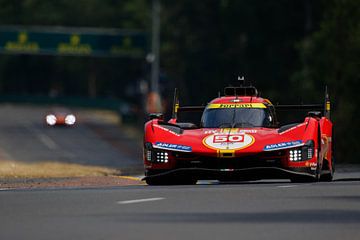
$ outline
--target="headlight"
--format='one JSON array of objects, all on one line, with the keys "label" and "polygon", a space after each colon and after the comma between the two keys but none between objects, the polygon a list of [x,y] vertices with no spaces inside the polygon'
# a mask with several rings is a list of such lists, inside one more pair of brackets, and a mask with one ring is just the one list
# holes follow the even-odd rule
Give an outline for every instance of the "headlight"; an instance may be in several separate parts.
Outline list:
[{"label": "headlight", "polygon": [[296,148],[298,149],[293,149],[289,151],[289,157],[290,161],[301,161],[302,159],[302,153],[301,148]]},{"label": "headlight", "polygon": [[49,115],[47,115],[46,118],[46,122],[47,124],[52,126],[55,125],[57,120],[55,115],[51,114]]},{"label": "headlight", "polygon": [[169,161],[168,154],[167,152],[159,151],[157,152],[156,153],[155,158],[155,162],[160,163],[167,163]]},{"label": "headlight", "polygon": [[65,124],[70,125],[71,125],[75,124],[76,120],[76,117],[72,114],[70,114],[66,116],[65,119]]},{"label": "headlight", "polygon": [[289,153],[289,160],[293,162],[300,161],[304,161],[313,158],[314,154],[314,141],[312,140],[310,140],[306,142],[305,145],[299,148],[295,148],[290,150]]},{"label": "headlight", "polygon": [[144,146],[145,156],[147,161],[159,164],[168,163],[171,157],[171,152],[166,151],[159,149],[157,149],[153,148],[151,143],[150,142],[146,142]]},{"label": "headlight", "polygon": [[145,150],[146,152],[146,157],[147,161],[160,164],[163,163],[168,163],[169,161],[169,153],[164,151],[152,150]]}]

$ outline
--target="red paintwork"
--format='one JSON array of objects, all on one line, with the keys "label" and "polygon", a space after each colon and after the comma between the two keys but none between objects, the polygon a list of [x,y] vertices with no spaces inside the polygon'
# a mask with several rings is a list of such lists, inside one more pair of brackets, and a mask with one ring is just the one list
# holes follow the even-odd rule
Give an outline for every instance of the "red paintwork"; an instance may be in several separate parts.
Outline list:
[{"label": "red paintwork", "polygon": [[[291,162],[288,158],[288,153],[290,148],[281,150],[285,152],[284,156],[280,156],[282,169],[303,169],[314,170],[314,166],[318,164],[320,169],[326,160],[331,170],[332,166],[331,156],[332,158],[332,124],[330,120],[324,117],[320,119],[315,117],[305,117],[303,122],[279,134],[277,128],[258,128],[214,129],[205,128],[184,130],[182,134],[178,134],[161,126],[161,120],[155,119],[148,121],[145,125],[144,143],[150,143],[154,146],[156,142],[159,142],[189,146],[193,147],[191,153],[197,156],[204,156],[209,157],[229,159],[229,157],[225,157],[219,156],[219,150],[209,147],[204,144],[204,139],[215,133],[219,133],[224,132],[224,138],[220,136],[217,140],[224,140],[229,134],[229,130],[233,134],[246,134],[253,138],[253,142],[244,148],[236,150],[230,158],[237,158],[245,156],[252,156],[263,153],[266,145],[275,144],[299,140],[305,143],[309,140],[313,140],[315,144],[315,153],[312,159],[296,162]],[[176,169],[177,158],[171,155],[168,163],[157,163],[149,162],[146,158],[146,154],[144,154],[144,164],[146,170],[171,170]],[[258,97],[236,97],[241,103],[263,103],[266,105],[272,105],[269,100]],[[211,101],[212,104],[219,103],[234,104],[235,97],[226,97],[217,98]],[[176,119],[172,119],[168,122],[176,125]],[[321,143],[320,152],[316,152],[319,147]],[[320,153],[319,163],[317,163],[318,155]],[[270,154],[275,151],[266,151]],[[320,131],[321,137],[318,134]]]},{"label": "red paintwork", "polygon": [[58,114],[56,115],[55,115],[57,120],[56,123],[58,125],[65,125],[65,119],[66,115],[64,114]]}]

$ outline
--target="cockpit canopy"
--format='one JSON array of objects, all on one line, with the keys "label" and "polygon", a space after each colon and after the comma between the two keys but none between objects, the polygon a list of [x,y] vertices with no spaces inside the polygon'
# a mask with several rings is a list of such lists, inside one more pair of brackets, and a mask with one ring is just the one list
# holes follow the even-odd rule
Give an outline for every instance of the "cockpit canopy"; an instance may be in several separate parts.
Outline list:
[{"label": "cockpit canopy", "polygon": [[251,104],[209,104],[203,113],[201,121],[201,126],[204,128],[242,128],[265,127],[274,127],[275,123],[275,119],[274,112],[263,104],[259,103]]}]

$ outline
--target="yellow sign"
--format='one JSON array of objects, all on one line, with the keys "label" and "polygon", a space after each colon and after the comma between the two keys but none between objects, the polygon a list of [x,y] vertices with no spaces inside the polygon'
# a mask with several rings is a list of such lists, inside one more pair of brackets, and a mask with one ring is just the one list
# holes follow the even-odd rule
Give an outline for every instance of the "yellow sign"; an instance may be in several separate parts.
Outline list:
[{"label": "yellow sign", "polygon": [[222,108],[266,108],[266,106],[262,103],[245,103],[229,104],[223,103],[225,104],[210,104],[206,107],[209,109]]},{"label": "yellow sign", "polygon": [[79,35],[75,34],[74,34],[70,36],[69,43],[60,43],[58,46],[58,52],[62,54],[91,54],[92,50],[91,46],[88,44],[81,44],[81,39]]},{"label": "yellow sign", "polygon": [[39,51],[39,47],[38,43],[34,42],[28,42],[28,34],[25,32],[20,32],[18,35],[18,37],[17,42],[11,42],[13,41],[6,42],[5,47],[5,49],[9,51],[22,52],[37,52]]}]

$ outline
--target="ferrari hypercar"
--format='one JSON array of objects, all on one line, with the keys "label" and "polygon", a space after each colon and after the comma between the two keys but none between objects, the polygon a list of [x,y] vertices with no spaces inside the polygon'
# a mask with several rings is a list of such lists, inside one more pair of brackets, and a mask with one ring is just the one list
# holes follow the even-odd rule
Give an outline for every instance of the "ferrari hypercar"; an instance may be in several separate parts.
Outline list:
[{"label": "ferrari hypercar", "polygon": [[[320,180],[331,181],[335,170],[333,158],[333,146],[332,139],[333,125],[330,119],[330,104],[329,95],[325,92],[325,100],[323,104],[293,105],[273,105],[268,99],[260,97],[256,88],[252,86],[226,87],[223,95],[214,99],[205,106],[180,106],[176,89],[175,91],[172,117],[169,121],[164,120],[163,115],[158,113],[149,115],[149,121],[145,123],[144,136],[144,159],[145,175],[144,179],[148,185],[195,184],[197,180],[244,181],[267,179],[289,179],[293,182],[316,181]],[[302,110],[306,111],[299,122],[279,126],[276,111]],[[186,114],[193,117],[199,114],[199,121],[188,122],[179,116]]]},{"label": "ferrari hypercar", "polygon": [[73,126],[76,122],[76,116],[68,110],[67,109],[59,108],[60,109],[55,109],[48,113],[45,117],[45,123],[49,126]]}]

